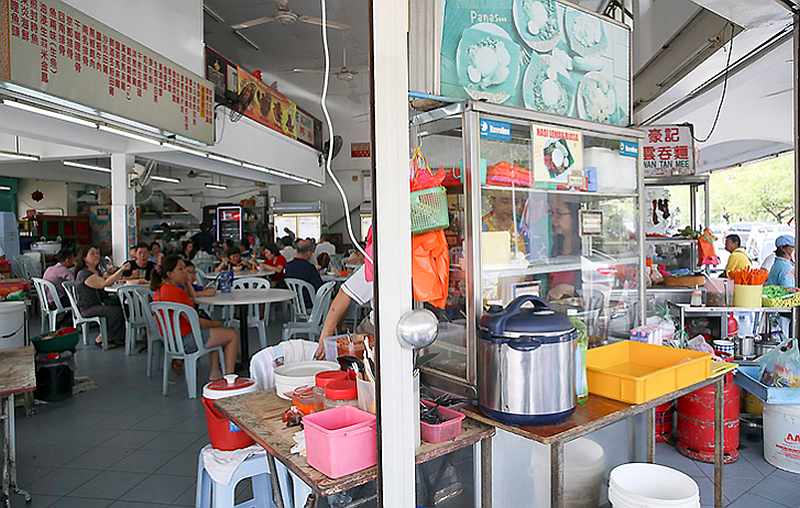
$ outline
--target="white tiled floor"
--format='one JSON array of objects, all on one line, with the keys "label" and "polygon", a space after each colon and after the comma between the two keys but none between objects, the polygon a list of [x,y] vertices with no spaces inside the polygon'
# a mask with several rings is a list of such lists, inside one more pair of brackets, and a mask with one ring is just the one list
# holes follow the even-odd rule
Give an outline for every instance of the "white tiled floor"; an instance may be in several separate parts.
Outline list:
[{"label": "white tiled floor", "polygon": [[[173,375],[168,397],[161,396],[160,369],[150,380],[145,376],[145,355],[125,356],[122,348],[104,352],[91,348],[78,352],[78,375],[89,376],[97,383],[98,389],[74,397],[64,402],[37,406],[34,417],[24,417],[22,411],[17,412],[18,473],[20,486],[32,492],[33,498],[30,508],[55,507],[60,508],[81,507],[148,508],[174,506],[194,506],[197,451],[207,443],[203,410],[199,400],[187,400],[184,378]],[[763,460],[760,442],[743,438],[739,461],[725,467],[724,490],[726,501],[731,508],[771,508],[800,507],[800,476],[775,469]],[[659,444],[656,453],[657,462],[685,472],[699,482],[702,506],[713,506],[713,465],[693,461],[677,453],[672,446]],[[14,507],[26,506],[21,497],[16,497]],[[251,336],[251,347],[256,347],[256,340]],[[206,372],[202,371],[198,379],[205,379]],[[277,329],[269,335],[277,337]]]}]

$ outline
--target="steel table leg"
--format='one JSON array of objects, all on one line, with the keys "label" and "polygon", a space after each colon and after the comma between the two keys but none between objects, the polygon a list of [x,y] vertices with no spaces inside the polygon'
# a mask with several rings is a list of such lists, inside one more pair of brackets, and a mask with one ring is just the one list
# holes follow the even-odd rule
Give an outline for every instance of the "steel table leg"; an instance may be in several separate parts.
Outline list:
[{"label": "steel table leg", "polygon": [[550,445],[551,490],[551,508],[562,508],[564,505],[563,493],[564,495],[564,472],[563,468],[564,456],[564,442],[555,442]]},{"label": "steel table leg", "polygon": [[646,461],[652,464],[655,460],[655,449],[656,445],[655,430],[655,420],[656,408],[653,408],[646,411],[647,431],[647,435],[645,436],[647,444],[647,452]]},{"label": "steel table leg", "polygon": [[723,508],[723,457],[724,435],[724,380],[725,376],[721,376],[715,383],[714,424],[715,450],[714,455],[714,489],[715,508]]},{"label": "steel table leg", "polygon": [[491,437],[480,442],[481,482],[481,508],[492,508],[492,443],[493,439]]},{"label": "steel table leg", "polygon": [[8,416],[9,425],[8,430],[10,446],[9,455],[9,473],[10,485],[14,494],[22,496],[27,504],[32,500],[30,493],[18,487],[17,480],[16,457],[16,443],[15,420],[15,403],[14,396],[10,396],[8,400],[9,407]]},{"label": "steel table leg", "polygon": [[10,508],[11,498],[11,482],[10,473],[11,452],[10,419],[9,415],[10,407],[9,402],[10,400],[7,396],[0,398],[0,419],[2,419],[2,436],[3,440],[2,445],[2,465],[0,469],[2,489],[0,492],[0,500],[5,508]]},{"label": "steel table leg", "polygon": [[248,305],[241,305],[236,308],[238,308],[240,327],[240,348],[242,368],[249,368],[250,357],[249,348],[248,310]]},{"label": "steel table leg", "polygon": [[277,475],[277,470],[274,456],[268,453],[267,456],[267,461],[270,474],[270,478],[272,486],[272,492],[273,502],[276,508],[285,508],[281,487]]}]

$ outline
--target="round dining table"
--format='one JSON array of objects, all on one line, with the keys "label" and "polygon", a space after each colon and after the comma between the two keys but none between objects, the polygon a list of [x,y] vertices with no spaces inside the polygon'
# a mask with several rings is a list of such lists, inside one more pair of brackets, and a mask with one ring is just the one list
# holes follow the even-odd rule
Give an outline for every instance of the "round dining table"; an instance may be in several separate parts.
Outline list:
[{"label": "round dining table", "polygon": [[116,294],[120,288],[125,287],[145,288],[149,290],[150,286],[149,282],[145,283],[132,283],[120,282],[114,284],[110,286],[106,286],[103,290],[107,292]]},{"label": "round dining table", "polygon": [[288,301],[292,300],[294,294],[291,290],[271,288],[267,289],[234,289],[228,293],[217,292],[214,296],[195,296],[195,303],[200,305],[231,306],[237,309],[238,318],[240,323],[241,350],[242,366],[249,367],[250,358],[249,345],[248,306],[256,304],[268,304]]},{"label": "round dining table", "polygon": [[[234,272],[234,279],[249,278],[263,278],[270,277],[274,273],[264,270],[258,270],[256,271],[246,271]],[[205,274],[205,278],[216,280],[222,272],[210,272]]]}]

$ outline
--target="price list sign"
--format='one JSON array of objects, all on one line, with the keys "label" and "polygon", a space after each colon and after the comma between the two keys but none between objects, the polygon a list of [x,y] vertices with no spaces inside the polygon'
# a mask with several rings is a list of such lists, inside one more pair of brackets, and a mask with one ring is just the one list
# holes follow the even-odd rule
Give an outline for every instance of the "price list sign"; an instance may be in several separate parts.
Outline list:
[{"label": "price list sign", "polygon": [[645,177],[677,176],[694,175],[696,170],[693,132],[692,125],[664,125],[643,127],[647,134],[642,147],[642,157]]},{"label": "price list sign", "polygon": [[9,82],[146,124],[209,144],[214,143],[214,93],[213,84],[92,18],[58,0],[0,0],[0,81]]}]

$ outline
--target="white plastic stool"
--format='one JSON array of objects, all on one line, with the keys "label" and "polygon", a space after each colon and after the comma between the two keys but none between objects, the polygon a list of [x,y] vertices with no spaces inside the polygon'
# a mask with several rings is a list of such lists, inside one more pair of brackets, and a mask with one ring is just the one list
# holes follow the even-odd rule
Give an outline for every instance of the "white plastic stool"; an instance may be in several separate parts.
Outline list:
[{"label": "white plastic stool", "polygon": [[[245,460],[235,471],[228,485],[223,485],[215,482],[205,470],[202,449],[198,459],[198,471],[196,497],[196,508],[274,508],[270,478],[267,472],[265,456],[261,455],[252,456]],[[235,490],[238,483],[245,478],[251,478],[252,484],[253,498],[241,504],[235,504]]]}]

